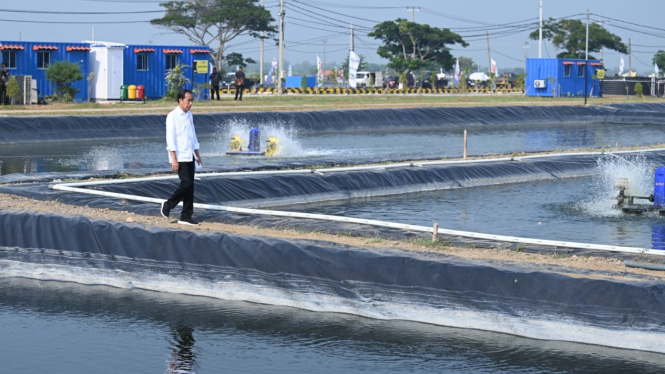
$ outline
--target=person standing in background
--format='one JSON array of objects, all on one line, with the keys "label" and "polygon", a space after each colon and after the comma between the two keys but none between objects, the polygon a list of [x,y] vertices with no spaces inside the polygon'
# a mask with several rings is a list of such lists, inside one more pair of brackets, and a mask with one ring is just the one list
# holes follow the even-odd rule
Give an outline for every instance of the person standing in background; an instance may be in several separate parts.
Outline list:
[{"label": "person standing in background", "polygon": [[219,94],[220,87],[220,83],[223,79],[220,73],[218,72],[217,71],[216,67],[213,67],[212,74],[210,75],[211,87],[212,87],[211,92],[211,100],[214,99],[215,91],[216,93],[218,102],[220,99],[220,92]]},{"label": "person standing in background", "polygon": [[172,171],[177,173],[181,182],[179,187],[168,200],[162,202],[161,213],[165,218],[169,218],[170,210],[174,208],[182,201],[183,205],[181,216],[178,223],[183,225],[196,226],[201,225],[192,219],[194,203],[194,186],[195,164],[202,165],[201,157],[199,153],[199,146],[193,122],[193,116],[190,110],[193,104],[193,96],[191,90],[183,89],[177,94],[178,106],[166,118],[166,140]]},{"label": "person standing in background", "polygon": [[238,69],[235,75],[236,91],[235,100],[237,100],[242,101],[242,97],[245,86],[245,75],[243,71],[241,66],[238,66]]},{"label": "person standing in background", "polygon": [[10,77],[10,73],[6,70],[6,66],[3,62],[1,65],[0,63],[0,105],[5,105],[6,97],[6,93],[7,87]]}]

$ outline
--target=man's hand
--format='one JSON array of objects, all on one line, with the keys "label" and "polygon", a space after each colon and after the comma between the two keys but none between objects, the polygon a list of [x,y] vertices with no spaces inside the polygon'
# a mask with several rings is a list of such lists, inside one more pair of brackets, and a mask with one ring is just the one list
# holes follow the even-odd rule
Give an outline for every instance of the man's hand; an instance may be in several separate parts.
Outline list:
[{"label": "man's hand", "polygon": [[177,173],[179,169],[179,165],[178,161],[174,158],[171,163],[172,169],[173,172]]},{"label": "man's hand", "polygon": [[202,167],[202,161],[200,155],[196,161],[200,167],[201,165]]}]

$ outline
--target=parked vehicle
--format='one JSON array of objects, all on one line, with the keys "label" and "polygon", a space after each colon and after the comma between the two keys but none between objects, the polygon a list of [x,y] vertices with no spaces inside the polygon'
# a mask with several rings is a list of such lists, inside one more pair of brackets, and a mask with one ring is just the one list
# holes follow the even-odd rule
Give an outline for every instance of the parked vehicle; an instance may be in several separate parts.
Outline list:
[{"label": "parked vehicle", "polygon": [[385,88],[389,88],[393,89],[398,88],[399,80],[400,79],[396,76],[388,76],[384,82],[382,87]]},{"label": "parked vehicle", "polygon": [[382,72],[359,71],[356,75],[356,83],[358,88],[367,88],[371,86],[372,77],[374,81],[374,88],[383,87],[384,82],[383,80],[383,76]]}]

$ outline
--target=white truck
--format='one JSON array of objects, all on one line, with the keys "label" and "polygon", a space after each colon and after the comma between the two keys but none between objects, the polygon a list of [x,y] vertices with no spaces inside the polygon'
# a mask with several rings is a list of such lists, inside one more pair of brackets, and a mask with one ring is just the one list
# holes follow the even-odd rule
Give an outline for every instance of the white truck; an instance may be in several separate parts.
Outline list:
[{"label": "white truck", "polygon": [[378,71],[374,72],[366,71],[359,71],[356,75],[356,82],[357,88],[367,88],[371,86],[371,82],[373,77],[374,83],[373,88],[383,88],[383,77],[382,72]]}]

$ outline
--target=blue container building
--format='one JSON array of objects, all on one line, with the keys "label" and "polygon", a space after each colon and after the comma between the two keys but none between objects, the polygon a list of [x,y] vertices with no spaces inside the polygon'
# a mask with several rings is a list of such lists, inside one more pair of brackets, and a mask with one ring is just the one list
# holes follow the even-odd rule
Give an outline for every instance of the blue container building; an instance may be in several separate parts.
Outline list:
[{"label": "blue container building", "polygon": [[599,92],[599,81],[593,78],[597,70],[601,68],[602,64],[599,60],[589,60],[587,65],[587,60],[573,59],[537,59],[533,58],[527,60],[526,80],[525,84],[526,96],[549,97],[583,97],[585,92],[585,75],[588,75],[588,79],[587,92],[588,96],[598,96]]},{"label": "blue container building", "polygon": [[123,61],[123,80],[125,85],[143,85],[145,89],[145,97],[149,99],[158,99],[164,97],[167,90],[165,74],[178,63],[186,65],[183,71],[185,76],[190,82],[184,87],[193,91],[195,100],[208,100],[209,91],[201,86],[209,82],[210,69],[209,59],[210,47],[194,46],[128,45],[124,52]]},{"label": "blue container building", "polygon": [[46,79],[46,71],[48,66],[58,61],[68,60],[69,62],[79,64],[83,79],[73,83],[73,87],[78,90],[74,100],[78,102],[86,102],[89,97],[89,84],[87,79],[90,73],[89,45],[81,43],[13,41],[0,41],[0,62],[5,64],[7,69],[12,76],[32,76],[36,81],[39,98],[54,94],[54,88],[52,83]]}]

